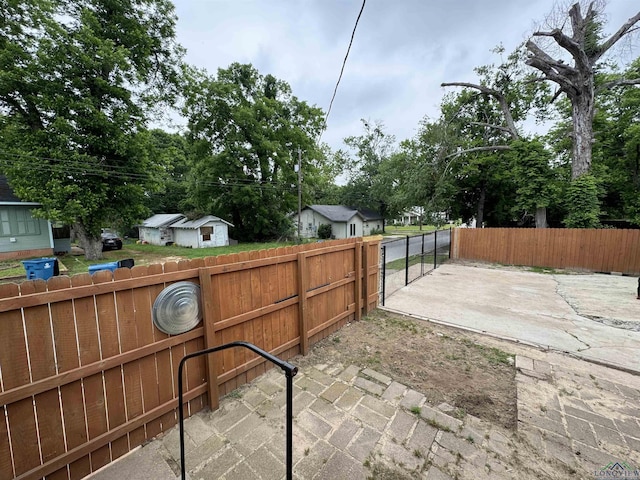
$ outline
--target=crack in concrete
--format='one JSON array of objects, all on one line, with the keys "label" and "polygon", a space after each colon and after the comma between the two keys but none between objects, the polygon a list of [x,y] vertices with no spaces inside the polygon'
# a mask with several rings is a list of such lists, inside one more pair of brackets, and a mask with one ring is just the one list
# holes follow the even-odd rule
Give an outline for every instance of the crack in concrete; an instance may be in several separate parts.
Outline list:
[{"label": "crack in concrete", "polygon": [[591,347],[589,344],[582,340],[576,335],[572,333],[565,329],[564,332],[571,336],[579,342],[586,346],[587,348],[580,349],[580,348],[575,351],[579,352],[582,352],[587,350],[591,348]]}]

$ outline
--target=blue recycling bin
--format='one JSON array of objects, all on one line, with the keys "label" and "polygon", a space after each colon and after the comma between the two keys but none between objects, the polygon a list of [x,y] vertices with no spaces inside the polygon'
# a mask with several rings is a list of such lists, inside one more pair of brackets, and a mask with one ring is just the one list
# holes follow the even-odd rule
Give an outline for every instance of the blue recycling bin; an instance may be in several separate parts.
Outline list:
[{"label": "blue recycling bin", "polygon": [[100,264],[89,265],[88,269],[90,274],[93,274],[98,271],[105,270],[115,271],[119,266],[117,260],[116,262],[112,262]]},{"label": "blue recycling bin", "polygon": [[42,279],[47,280],[58,273],[57,258],[39,258],[41,259],[26,260],[21,262],[25,268],[27,280],[36,279]]}]

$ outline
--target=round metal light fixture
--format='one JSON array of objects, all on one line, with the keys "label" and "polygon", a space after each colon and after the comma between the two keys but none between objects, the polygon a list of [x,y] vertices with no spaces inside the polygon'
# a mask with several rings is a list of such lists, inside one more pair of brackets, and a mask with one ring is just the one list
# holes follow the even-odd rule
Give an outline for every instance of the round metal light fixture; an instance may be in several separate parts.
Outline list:
[{"label": "round metal light fixture", "polygon": [[191,282],[183,281],[168,286],[162,290],[154,302],[152,312],[153,323],[158,329],[167,334],[172,335],[176,335],[184,333],[196,327],[202,319],[200,293],[200,286]]}]

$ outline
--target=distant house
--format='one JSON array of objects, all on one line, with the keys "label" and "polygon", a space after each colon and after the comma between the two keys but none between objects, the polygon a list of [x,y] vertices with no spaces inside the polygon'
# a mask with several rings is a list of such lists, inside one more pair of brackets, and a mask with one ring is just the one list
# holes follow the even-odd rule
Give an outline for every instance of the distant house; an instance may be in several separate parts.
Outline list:
[{"label": "distant house", "polygon": [[185,215],[179,213],[177,214],[157,214],[145,220],[142,224],[138,226],[139,232],[139,238],[142,242],[154,245],[162,245],[162,246],[174,243],[174,232],[170,227],[170,225],[186,218]]},{"label": "distant house", "polygon": [[332,228],[332,237],[338,239],[370,235],[372,231],[381,231],[383,226],[383,217],[378,213],[369,209],[355,209],[351,207],[340,205],[310,205],[301,210],[301,236],[307,238],[317,237],[318,231],[318,227],[323,224],[329,224]]},{"label": "distant house", "polygon": [[218,217],[212,215],[208,215],[195,220],[182,219],[170,226],[173,231],[175,245],[197,248],[225,246],[229,245],[228,227],[233,227],[232,224]]},{"label": "distant house", "polygon": [[40,204],[32,202],[22,202],[12,191],[5,176],[0,175],[0,259],[24,258],[40,256],[51,256],[54,252],[54,242],[51,225],[48,220],[34,218],[31,213],[32,209]]}]

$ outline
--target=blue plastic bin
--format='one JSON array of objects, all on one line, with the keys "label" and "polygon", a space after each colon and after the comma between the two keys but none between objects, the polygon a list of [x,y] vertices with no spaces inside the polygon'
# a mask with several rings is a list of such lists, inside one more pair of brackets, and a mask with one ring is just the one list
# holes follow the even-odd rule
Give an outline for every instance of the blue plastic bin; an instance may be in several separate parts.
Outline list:
[{"label": "blue plastic bin", "polygon": [[112,272],[118,268],[118,263],[117,261],[115,262],[111,262],[107,263],[90,265],[88,268],[90,274],[92,274],[98,271],[104,270],[108,270],[112,271]]},{"label": "blue plastic bin", "polygon": [[21,261],[26,271],[26,276],[28,280],[35,279],[42,279],[47,280],[57,273],[57,258],[42,258],[38,259]]}]

